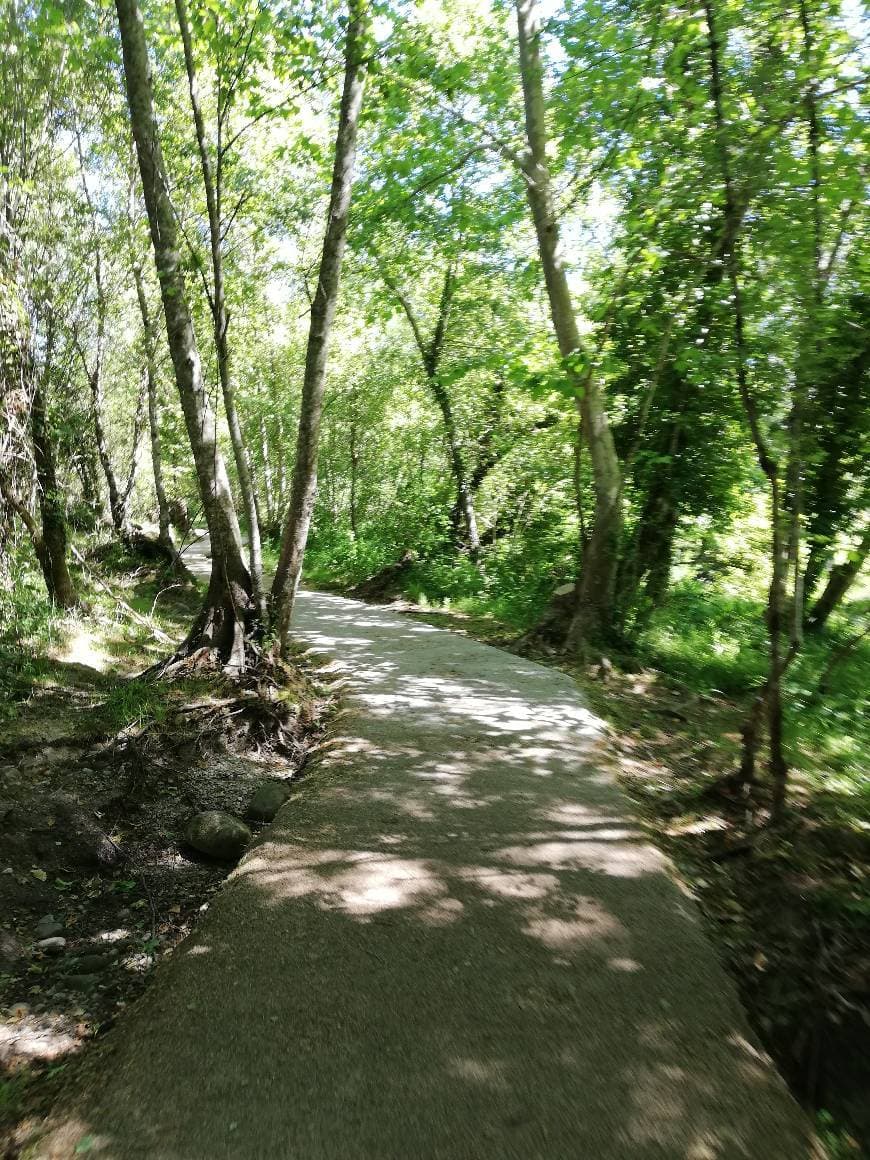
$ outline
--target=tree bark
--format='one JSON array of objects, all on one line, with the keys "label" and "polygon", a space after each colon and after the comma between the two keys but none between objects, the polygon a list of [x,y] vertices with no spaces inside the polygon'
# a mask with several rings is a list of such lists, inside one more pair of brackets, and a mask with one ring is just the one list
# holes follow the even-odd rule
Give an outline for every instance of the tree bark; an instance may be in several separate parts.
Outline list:
[{"label": "tree bark", "polygon": [[262,467],[262,494],[265,504],[265,529],[272,527],[275,516],[274,472],[268,432],[264,415],[261,410],[258,419],[258,424],[260,449],[260,460]]},{"label": "tree bark", "polygon": [[144,31],[137,0],[116,0],[122,47],[126,90],[166,323],[168,342],[197,476],[199,491],[211,541],[212,568],[205,604],[182,648],[186,652],[202,647],[213,649],[228,668],[241,669],[245,663],[245,637],[256,621],[250,576],[243,557],[240,531],[224,460],[217,444],[215,416],[208,401],[181,264],[176,221],[168,192],[168,183],[155,116],[150,68]]},{"label": "tree bark", "polygon": [[106,510],[104,497],[99,483],[99,467],[92,447],[87,442],[75,456],[74,466],[81,483],[83,500],[90,513],[89,527],[93,528],[98,523],[107,523],[110,519]]},{"label": "tree bark", "polygon": [[846,561],[836,565],[831,569],[826,585],[810,612],[807,626],[810,631],[817,632],[824,627],[832,613],[839,607],[848,591],[859,575],[870,554],[870,525],[868,525],[858,546],[850,552]]},{"label": "tree bark", "polygon": [[436,325],[431,340],[427,342],[410,298],[393,278],[382,269],[383,279],[396,296],[407,316],[422,359],[427,382],[442,415],[451,469],[457,490],[456,510],[462,515],[470,554],[474,559],[480,552],[480,539],[474,505],[473,492],[463,458],[450,396],[439,376],[439,368],[443,351],[450,308],[455,287],[455,273],[452,267],[448,267],[443,286]]},{"label": "tree bark", "polygon": [[753,783],[761,727],[766,711],[769,748],[769,770],[772,786],[771,818],[778,821],[785,807],[788,773],[783,747],[782,676],[797,651],[797,642],[783,657],[782,642],[790,526],[784,521],[779,464],[772,454],[762,429],[756,401],[749,386],[742,290],[737,249],[737,230],[727,225],[740,215],[735,194],[723,101],[720,67],[720,45],[712,0],[704,0],[710,67],[710,92],[713,106],[717,153],[721,171],[725,206],[725,233],[730,239],[723,255],[730,284],[733,305],[734,339],[738,388],[760,468],[769,482],[771,501],[771,577],[766,615],[769,645],[768,675],[742,728],[743,747],[738,779],[744,787]]},{"label": "tree bark", "polygon": [[61,492],[58,485],[54,452],[47,428],[45,403],[41,383],[38,376],[34,376],[30,415],[31,435],[34,451],[38,498],[41,520],[41,533],[38,539],[34,539],[34,546],[43,574],[50,599],[63,609],[76,606],[77,597],[68,568],[68,539]]},{"label": "tree bark", "polygon": [[364,51],[369,19],[366,0],[350,0],[350,12],[345,49],[345,70],[335,150],[328,217],[317,284],[312,305],[290,504],[283,531],[279,560],[272,588],[272,625],[282,654],[286,653],[293,606],[299,583],[317,487],[317,458],[328,349],[336,308],[351,196],[358,124],[365,81]]},{"label": "tree bark", "polygon": [[137,478],[140,461],[140,446],[144,428],[148,387],[148,374],[146,368],[141,377],[133,428],[130,465],[125,483],[120,495],[121,513],[123,525],[126,531],[128,525],[130,502]]},{"label": "tree bark", "polygon": [[265,599],[263,587],[261,533],[259,509],[248,453],[242,431],[235,399],[235,387],[231,372],[231,360],[228,336],[229,316],[227,311],[223,257],[221,210],[222,190],[222,155],[219,137],[217,164],[212,166],[198,91],[198,85],[189,20],[185,0],[174,0],[183,47],[188,85],[207,207],[213,280],[210,302],[218,370],[227,421],[249,534],[249,567],[254,597],[261,620],[266,616]]},{"label": "tree bark", "polygon": [[358,530],[358,518],[357,513],[358,495],[358,480],[360,457],[358,434],[358,422],[354,407],[354,413],[351,418],[349,437],[350,477],[349,504],[349,517],[351,533],[356,537]]},{"label": "tree bark", "polygon": [[527,148],[521,161],[527,196],[533,219],[555,333],[568,376],[574,386],[591,463],[595,498],[594,520],[583,555],[576,610],[568,634],[568,647],[581,655],[589,645],[607,638],[615,626],[615,587],[623,527],[621,471],[602,392],[582,344],[563,259],[546,154],[547,137],[540,44],[540,27],[535,0],[516,0],[520,65],[524,101]]},{"label": "tree bark", "polygon": [[134,259],[132,266],[143,331],[148,414],[152,467],[158,512],[158,541],[175,558],[176,551],[172,536],[170,511],[164,483],[162,449],[159,420],[157,364],[155,338],[141,268]]},{"label": "tree bark", "polygon": [[102,275],[101,255],[97,250],[95,262],[95,277],[97,293],[97,323],[96,350],[93,364],[89,366],[84,347],[79,344],[79,352],[91,392],[93,425],[98,457],[108,489],[110,514],[114,530],[122,537],[126,532],[124,507],[121,492],[110,454],[104,421],[103,366],[105,335],[106,303]]},{"label": "tree bark", "polygon": [[80,133],[76,126],[74,133],[81,185],[91,224],[91,236],[94,254],[94,278],[96,293],[96,313],[97,321],[96,348],[93,365],[89,366],[84,346],[77,342],[79,353],[90,388],[92,400],[92,413],[98,457],[106,480],[112,524],[117,534],[122,538],[127,534],[126,519],[126,499],[119,485],[109,449],[104,420],[103,374],[107,305],[96,212],[87,181],[84,156]]},{"label": "tree bark", "polygon": [[[618,585],[618,603],[621,626],[631,622],[636,630],[643,626],[653,611],[662,604],[668,586],[679,513],[672,465],[677,454],[682,433],[682,426],[678,416],[662,433],[661,442],[655,446],[665,455],[666,462],[655,466],[648,481],[631,546],[624,551],[620,566]],[[635,474],[635,485],[642,494],[641,483]]]}]

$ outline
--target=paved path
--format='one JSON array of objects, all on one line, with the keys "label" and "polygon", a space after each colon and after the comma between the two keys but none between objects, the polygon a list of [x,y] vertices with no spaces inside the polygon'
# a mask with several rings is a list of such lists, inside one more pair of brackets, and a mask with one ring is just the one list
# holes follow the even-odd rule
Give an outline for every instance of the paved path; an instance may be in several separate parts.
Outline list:
[{"label": "paved path", "polygon": [[801,1160],[816,1155],[805,1120],[752,1040],[732,990],[699,928],[693,906],[671,879],[662,858],[642,838],[609,774],[597,725],[566,676],[469,639],[335,596],[302,593],[294,625],[301,640],[345,664],[354,679],[325,750],[286,807],[219,894],[196,932],[160,971],[149,992],[95,1053],[66,1125],[44,1156],[67,1156],[84,1135],[88,1155],[125,1160],[510,1160]]}]

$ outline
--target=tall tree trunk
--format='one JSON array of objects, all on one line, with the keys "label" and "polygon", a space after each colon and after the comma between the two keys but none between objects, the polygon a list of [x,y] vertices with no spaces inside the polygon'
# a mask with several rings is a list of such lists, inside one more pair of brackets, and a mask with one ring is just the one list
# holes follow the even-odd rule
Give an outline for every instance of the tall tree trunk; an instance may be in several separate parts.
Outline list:
[{"label": "tall tree trunk", "polygon": [[126,533],[122,496],[109,449],[105,426],[105,410],[103,390],[103,372],[106,308],[100,252],[96,253],[95,277],[97,290],[97,344],[93,364],[89,367],[84,347],[79,345],[80,357],[88,379],[92,403],[92,414],[97,452],[107,486],[111,519],[115,531],[122,536]]},{"label": "tall tree trunk", "polygon": [[358,488],[358,477],[360,456],[358,438],[358,421],[355,413],[351,416],[349,445],[350,465],[350,479],[349,512],[350,527],[352,534],[356,537],[358,530],[358,519],[357,512],[358,498],[357,494]]},{"label": "tall tree trunk", "polygon": [[457,490],[455,510],[461,514],[471,555],[476,558],[481,548],[472,488],[464,461],[450,397],[438,374],[446,336],[447,324],[456,281],[453,267],[449,266],[445,274],[436,325],[430,341],[426,341],[420,321],[409,297],[395,279],[382,268],[384,281],[396,296],[407,316],[420,352],[428,386],[442,414],[451,470]]},{"label": "tall tree trunk", "polygon": [[261,533],[259,509],[248,453],[242,431],[235,399],[235,388],[232,377],[228,335],[229,319],[226,304],[221,212],[223,156],[219,135],[216,167],[212,166],[198,91],[198,83],[189,20],[185,0],[174,0],[183,47],[190,99],[194,122],[207,207],[213,280],[210,304],[212,315],[217,363],[227,421],[249,534],[249,568],[255,602],[261,619],[265,617],[265,599],[263,587]]},{"label": "tall tree trunk", "polygon": [[137,478],[140,461],[140,448],[142,436],[144,430],[148,384],[148,373],[146,367],[141,376],[133,429],[130,465],[125,483],[120,495],[121,517],[124,528],[128,526],[130,502]]},{"label": "tall tree trunk", "polygon": [[96,293],[96,309],[97,323],[96,348],[93,365],[89,367],[84,345],[77,343],[81,360],[88,380],[92,399],[92,413],[98,457],[106,480],[112,523],[117,534],[123,538],[126,534],[126,503],[119,485],[110,454],[104,421],[103,370],[107,309],[107,304],[96,210],[87,181],[84,153],[79,128],[75,127],[74,134],[81,184],[90,219],[91,238],[94,254],[94,277]]},{"label": "tall tree trunk", "polygon": [[725,204],[726,233],[730,238],[723,255],[730,284],[733,307],[734,340],[739,393],[760,467],[769,482],[771,501],[771,578],[766,616],[769,642],[768,678],[758,693],[742,731],[743,746],[739,778],[744,786],[753,781],[761,728],[766,711],[769,747],[769,769],[772,785],[772,817],[777,820],[785,805],[788,771],[783,749],[782,676],[798,648],[795,642],[787,655],[783,655],[782,642],[790,526],[783,511],[779,464],[771,452],[763,432],[756,402],[749,385],[744,315],[736,230],[727,225],[739,216],[732,173],[727,127],[724,114],[720,66],[720,45],[712,0],[704,0],[710,67],[710,89],[713,106],[717,153],[721,171]]},{"label": "tall tree trunk", "polygon": [[41,522],[41,533],[38,540],[34,540],[34,546],[43,574],[50,599],[60,607],[70,608],[76,605],[77,597],[67,565],[68,539],[61,492],[57,480],[54,451],[47,428],[45,402],[41,383],[37,374],[34,379],[30,412],[30,421]]},{"label": "tall tree trunk", "polygon": [[87,444],[75,455],[74,466],[81,483],[83,500],[90,513],[89,526],[94,527],[97,522],[106,520],[107,516],[103,497],[98,480],[98,469],[94,459],[92,448]]},{"label": "tall tree trunk", "polygon": [[272,465],[269,438],[264,415],[261,410],[258,420],[260,451],[260,459],[262,466],[262,494],[265,502],[266,528],[271,527],[275,518],[274,470]]},{"label": "tall tree trunk", "polygon": [[623,526],[621,470],[601,389],[582,344],[564,264],[547,160],[547,136],[540,43],[540,28],[535,0],[516,0],[520,65],[524,101],[527,144],[522,163],[528,201],[533,219],[555,333],[567,373],[574,386],[585,440],[590,452],[595,499],[594,522],[585,547],[578,590],[578,605],[568,633],[568,647],[581,655],[589,644],[607,637],[615,626],[615,588]]},{"label": "tall tree trunk", "polygon": [[826,585],[810,612],[807,626],[810,631],[818,632],[823,628],[832,613],[838,608],[848,591],[859,575],[870,554],[870,525],[868,525],[858,546],[849,553],[847,560],[834,566],[830,571]]},{"label": "tall tree trunk", "polygon": [[[621,624],[633,623],[636,629],[642,626],[655,608],[661,604],[668,587],[679,512],[673,475],[673,462],[677,452],[682,429],[679,419],[671,424],[670,432],[664,431],[667,441],[657,445],[655,449],[663,448],[668,461],[655,466],[648,481],[632,544],[625,550],[620,566],[618,589],[618,600]],[[640,488],[641,482],[635,476],[635,486]]]},{"label": "tall tree trunk", "polygon": [[328,217],[317,284],[312,306],[290,503],[283,532],[279,560],[272,588],[272,622],[282,654],[286,652],[293,606],[299,583],[317,487],[317,459],[328,347],[336,308],[351,196],[357,131],[365,80],[364,54],[369,18],[367,0],[351,0],[345,50],[345,71],[335,151]]},{"label": "tall tree trunk", "polygon": [[452,269],[447,269],[435,331],[428,349],[422,353],[430,388],[442,414],[445,427],[452,470],[457,489],[457,505],[462,514],[470,553],[473,559],[480,553],[480,540],[472,491],[462,454],[459,437],[449,395],[438,373],[446,335],[446,327],[455,284],[455,275]]},{"label": "tall tree trunk", "polygon": [[199,491],[211,541],[212,569],[205,603],[183,647],[186,652],[201,647],[212,648],[228,667],[241,670],[245,662],[245,637],[256,621],[250,576],[244,560],[240,531],[224,460],[217,444],[215,416],[208,401],[180,259],[177,224],[168,193],[169,188],[154,111],[152,84],[143,25],[136,0],[116,0],[128,102],[164,311],[169,347],[197,476]]},{"label": "tall tree trunk", "polygon": [[[0,492],[8,507],[19,516],[30,538],[43,575],[49,599],[62,608],[75,607],[77,597],[67,565],[67,533],[62,495],[58,486],[54,452],[47,426],[43,381],[34,364],[32,343],[15,283],[4,278],[0,266],[0,380],[5,402],[11,397],[16,401],[12,405],[26,404],[34,461],[36,491],[40,514],[39,522],[34,518],[28,502],[17,495],[11,475],[11,464],[5,463],[8,440],[4,440],[3,454],[0,458]],[[47,379],[53,356],[55,330],[53,316],[49,313],[42,376]],[[0,259],[6,257],[0,250]]]},{"label": "tall tree trunk", "polygon": [[175,559],[176,551],[172,537],[170,512],[163,475],[162,449],[159,420],[157,362],[155,338],[141,268],[134,259],[132,266],[143,331],[143,340],[147,389],[147,399],[152,468],[158,512],[158,540],[163,547]]}]

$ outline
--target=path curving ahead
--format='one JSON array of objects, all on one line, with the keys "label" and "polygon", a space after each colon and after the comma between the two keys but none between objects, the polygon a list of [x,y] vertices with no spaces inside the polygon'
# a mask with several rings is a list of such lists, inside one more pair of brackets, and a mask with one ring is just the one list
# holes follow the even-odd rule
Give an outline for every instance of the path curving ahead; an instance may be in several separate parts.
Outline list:
[{"label": "path curving ahead", "polygon": [[343,598],[302,592],[294,626],[302,641],[346,665],[351,681],[329,742],[295,795],[220,892],[197,931],[161,970],[144,999],[109,1036],[48,1155],[65,1156],[86,1135],[89,1155],[129,1160],[800,1160],[817,1156],[808,1124],[755,1044],[728,981],[700,930],[693,906],[671,879],[663,858],[644,840],[611,776],[599,728],[567,676],[458,635]]}]

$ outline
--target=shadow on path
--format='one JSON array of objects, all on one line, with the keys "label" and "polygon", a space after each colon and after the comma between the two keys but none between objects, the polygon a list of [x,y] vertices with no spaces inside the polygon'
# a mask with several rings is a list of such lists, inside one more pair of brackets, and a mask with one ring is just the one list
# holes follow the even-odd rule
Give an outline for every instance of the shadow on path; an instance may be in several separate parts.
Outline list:
[{"label": "shadow on path", "polygon": [[303,593],[297,610],[296,629],[305,644],[340,661],[349,678],[342,709],[311,773],[130,1017],[106,1041],[42,1156],[68,1156],[85,1139],[87,1154],[121,1160],[278,1160],[486,1160],[506,1157],[527,1160],[804,1160],[817,1155],[808,1125],[773,1068],[753,1042],[734,994],[661,855],[644,840],[610,776],[598,726],[566,676],[472,641],[337,597]]}]

